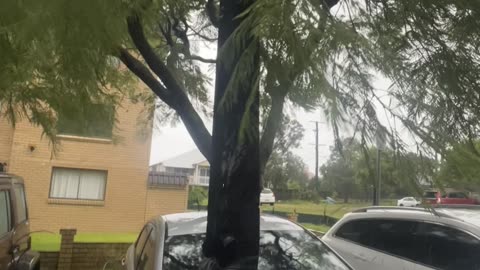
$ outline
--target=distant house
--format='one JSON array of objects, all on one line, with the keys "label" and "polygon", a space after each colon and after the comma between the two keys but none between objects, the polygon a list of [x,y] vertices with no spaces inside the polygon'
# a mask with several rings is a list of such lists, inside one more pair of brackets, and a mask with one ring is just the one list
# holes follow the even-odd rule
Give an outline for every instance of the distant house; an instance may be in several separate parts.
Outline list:
[{"label": "distant house", "polygon": [[150,172],[161,172],[174,175],[183,176],[187,176],[189,179],[189,185],[208,186],[209,184],[210,172],[210,167],[208,162],[204,156],[196,149],[191,151],[184,153],[156,164],[150,166]]}]

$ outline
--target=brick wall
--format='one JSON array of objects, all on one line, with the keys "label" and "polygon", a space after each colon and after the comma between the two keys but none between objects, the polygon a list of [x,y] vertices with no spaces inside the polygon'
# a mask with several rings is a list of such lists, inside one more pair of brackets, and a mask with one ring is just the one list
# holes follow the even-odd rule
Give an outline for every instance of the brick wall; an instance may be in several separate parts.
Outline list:
[{"label": "brick wall", "polygon": [[[47,138],[42,138],[42,130],[25,121],[18,123],[15,128],[10,161],[8,171],[23,177],[25,181],[32,230],[40,230],[57,231],[61,228],[76,228],[81,232],[137,232],[144,223],[144,212],[150,148],[150,135],[146,136],[142,135],[145,127],[137,124],[143,109],[142,104],[135,104],[125,101],[117,111],[117,117],[118,123],[114,133],[118,141],[95,140],[86,138],[60,138],[60,149],[55,155]],[[52,167],[66,167],[71,168],[104,170],[109,171],[106,182],[105,201],[99,202],[68,200],[49,200]]]},{"label": "brick wall", "polygon": [[59,252],[41,252],[40,254],[41,266],[40,270],[57,270]]},{"label": "brick wall", "polygon": [[172,186],[164,185],[160,187],[153,187],[148,189],[146,201],[146,206],[145,219],[148,220],[156,216],[161,215],[174,213],[183,212],[187,209],[188,197],[188,186]]},{"label": "brick wall", "polygon": [[[71,265],[71,270],[103,270],[104,264],[108,263],[104,269],[121,269],[121,258],[125,255],[128,248],[131,244],[127,243],[73,243],[73,253]],[[59,252],[41,252],[41,270],[58,270]]]},{"label": "brick wall", "polygon": [[126,243],[118,243],[120,244],[112,243],[74,243],[73,253],[72,264],[71,270],[83,270],[85,269],[102,270],[105,264],[108,263],[106,269],[117,269],[121,264],[121,260],[126,254],[127,249],[132,244]]},{"label": "brick wall", "polygon": [[0,163],[5,163],[3,162],[9,163],[9,161],[11,150],[13,133],[13,129],[11,124],[5,119],[4,118],[0,118]]}]

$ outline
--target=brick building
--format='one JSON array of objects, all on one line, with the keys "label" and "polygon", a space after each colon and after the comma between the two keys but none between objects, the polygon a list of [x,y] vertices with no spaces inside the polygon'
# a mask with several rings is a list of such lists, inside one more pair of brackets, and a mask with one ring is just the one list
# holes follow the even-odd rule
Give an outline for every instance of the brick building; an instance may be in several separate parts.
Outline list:
[{"label": "brick building", "polygon": [[106,110],[104,114],[95,113],[91,119],[84,123],[75,123],[59,115],[58,128],[59,150],[54,154],[48,139],[42,136],[42,128],[33,126],[25,120],[18,122],[14,128],[4,119],[0,118],[0,163],[7,163],[7,172],[19,175],[25,180],[31,226],[31,230],[45,230],[57,232],[61,228],[76,228],[81,232],[138,232],[146,220],[155,215],[185,211],[188,195],[187,183],[159,183],[153,186],[147,184],[151,138],[150,126],[145,133],[146,127],[138,124],[143,116],[143,104],[134,104],[125,99],[116,111],[116,125],[114,129],[111,123],[114,109]]}]

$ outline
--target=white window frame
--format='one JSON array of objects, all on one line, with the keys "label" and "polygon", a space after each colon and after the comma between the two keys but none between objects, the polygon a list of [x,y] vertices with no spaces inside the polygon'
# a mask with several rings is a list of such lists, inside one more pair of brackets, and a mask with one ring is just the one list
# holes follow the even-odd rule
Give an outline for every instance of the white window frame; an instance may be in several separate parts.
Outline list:
[{"label": "white window frame", "polygon": [[[51,180],[50,184],[49,197],[51,199],[55,199],[76,200],[99,201],[105,201],[107,184],[108,175],[108,171],[104,170],[82,169],[76,168],[56,167],[52,167]],[[53,194],[55,172],[56,169],[61,170],[69,170],[73,172],[77,172],[78,174],[79,179],[78,180],[78,184],[76,192],[76,196],[54,196]],[[99,172],[104,174],[103,189],[102,196],[100,199],[96,199],[80,197],[80,192],[81,178],[82,172]]]}]

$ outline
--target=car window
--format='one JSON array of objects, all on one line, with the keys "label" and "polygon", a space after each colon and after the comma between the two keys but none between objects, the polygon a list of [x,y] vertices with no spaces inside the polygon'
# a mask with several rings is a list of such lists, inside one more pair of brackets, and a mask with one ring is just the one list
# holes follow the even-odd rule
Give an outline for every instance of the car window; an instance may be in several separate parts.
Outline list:
[{"label": "car window", "polygon": [[425,192],[423,196],[423,197],[428,198],[436,198],[436,192]]},{"label": "car window", "polygon": [[137,269],[148,270],[153,270],[154,268],[155,257],[156,239],[156,232],[154,228],[152,228],[147,238],[144,246],[138,261],[137,268]]},{"label": "car window", "polygon": [[351,221],[342,226],[335,234],[336,237],[342,238],[359,244],[363,246],[377,250],[382,252],[412,260],[417,260],[419,255],[422,251],[422,240],[419,239],[417,231],[420,223],[415,221],[384,219],[365,219]]},{"label": "car window", "polygon": [[426,223],[422,225],[421,234],[425,241],[426,245],[425,250],[428,252],[421,258],[421,262],[425,264],[436,268],[448,270],[476,270],[480,269],[480,241],[468,233],[452,228],[437,224],[432,224]]},{"label": "car window", "polygon": [[[267,270],[312,270],[316,269],[329,270],[344,270],[349,269],[335,254],[325,247],[322,242],[303,231],[262,231],[260,235],[260,253],[258,269]],[[165,243],[164,262],[164,270],[197,269],[202,257],[202,244],[205,238],[205,234],[192,234],[190,235],[181,235],[168,237]]]},{"label": "car window", "polygon": [[135,263],[137,266],[140,261],[141,256],[146,243],[153,228],[152,227],[150,224],[147,224],[142,230],[135,244]]},{"label": "car window", "polygon": [[273,193],[272,190],[268,189],[263,189],[261,193],[265,194],[269,194]]},{"label": "car window", "polygon": [[403,201],[413,201],[413,198],[409,197],[407,197],[403,199],[405,200]]},{"label": "car window", "polygon": [[16,184],[14,187],[15,198],[16,206],[16,213],[18,220],[18,222],[22,222],[26,220],[27,218],[27,210],[25,197],[24,186],[22,185]]},{"label": "car window", "polygon": [[0,191],[0,237],[1,237],[5,234],[11,230],[11,215],[10,210],[11,212],[10,200],[8,191],[2,190],[4,191]]}]

